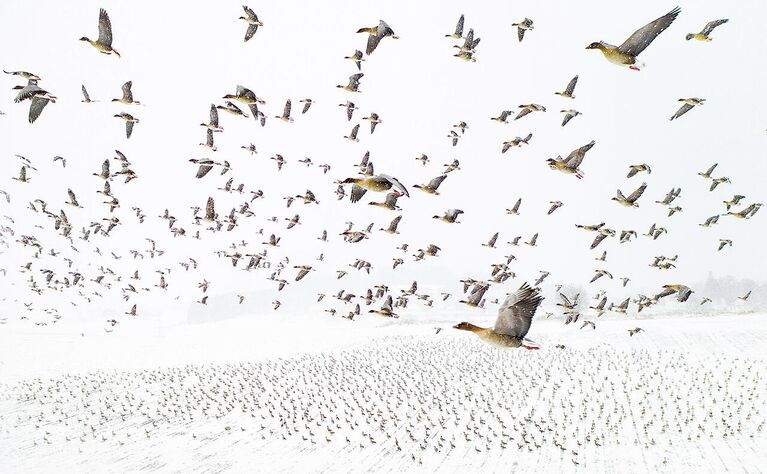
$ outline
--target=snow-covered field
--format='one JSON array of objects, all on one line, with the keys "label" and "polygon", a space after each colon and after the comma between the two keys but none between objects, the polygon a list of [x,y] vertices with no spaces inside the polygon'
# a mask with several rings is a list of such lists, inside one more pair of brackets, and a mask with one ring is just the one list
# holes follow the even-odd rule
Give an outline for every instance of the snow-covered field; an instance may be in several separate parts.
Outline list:
[{"label": "snow-covered field", "polygon": [[[503,350],[483,345],[471,334],[452,330],[446,322],[403,323],[369,319],[352,322],[329,318],[245,318],[214,323],[150,329],[139,327],[109,334],[70,328],[0,328],[0,471],[5,472],[361,472],[365,471],[462,472],[763,472],[767,463],[767,440],[763,430],[767,416],[767,315],[756,314],[690,318],[596,320],[597,331],[539,318],[529,336],[543,345],[540,351]],[[645,330],[631,338],[626,330],[640,326]]]}]

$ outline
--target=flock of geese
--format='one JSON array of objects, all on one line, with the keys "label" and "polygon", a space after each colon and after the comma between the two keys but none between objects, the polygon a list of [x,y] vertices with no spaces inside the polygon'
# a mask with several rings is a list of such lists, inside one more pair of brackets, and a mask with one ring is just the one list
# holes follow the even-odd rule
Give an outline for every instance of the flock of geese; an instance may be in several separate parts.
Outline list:
[{"label": "flock of geese", "polygon": [[[113,271],[108,261],[128,257],[117,252],[102,254],[99,243],[114,233],[128,233],[150,219],[164,221],[173,238],[203,240],[213,233],[230,233],[239,240],[226,249],[213,249],[227,267],[248,271],[262,270],[275,285],[276,296],[285,288],[326,270],[324,253],[313,263],[271,258],[270,249],[280,247],[281,237],[276,231],[259,239],[261,245],[246,242],[240,229],[243,221],[256,219],[257,201],[267,199],[264,192],[235,181],[236,160],[218,158],[217,137],[225,132],[219,112],[264,127],[273,121],[292,123],[296,113],[289,98],[277,115],[266,115],[266,100],[242,84],[212,102],[203,123],[205,158],[190,158],[189,180],[228,180],[214,191],[241,197],[240,205],[223,210],[212,189],[208,196],[191,197],[196,203],[188,216],[166,209],[155,218],[141,208],[120,202],[119,190],[138,178],[134,164],[119,149],[93,174],[100,182],[97,192],[105,198],[104,218],[86,223],[68,215],[70,209],[83,208],[74,189],[67,189],[68,200],[53,204],[39,199],[28,203],[28,212],[46,217],[47,227],[58,235],[56,242],[38,237],[28,215],[21,223],[6,215],[0,231],[0,244],[13,252],[27,252],[32,256],[23,267],[2,269],[6,279],[21,275],[27,290],[17,295],[30,313],[45,315],[35,323],[43,326],[61,320],[63,308],[39,308],[32,297],[50,292],[70,293],[72,305],[87,304],[107,294],[118,294],[127,304],[123,316],[107,319],[106,332],[112,332],[122,320],[141,317],[141,307],[132,299],[141,292],[167,292],[173,281],[171,274],[176,267],[199,272],[197,258],[187,256],[169,265],[167,259],[180,257],[158,244],[159,238],[146,237],[146,247],[129,251],[137,269],[124,274]],[[362,202],[394,212],[401,211],[400,203],[416,192],[440,197],[444,182],[461,169],[459,159],[445,164],[434,179],[421,184],[407,185],[395,176],[378,172],[368,151],[354,171],[343,169],[337,173],[345,177],[324,184],[352,207]],[[465,321],[454,327],[473,332],[486,342],[507,347],[538,348],[525,337],[545,292],[541,285],[550,273],[542,271],[532,285],[525,283],[509,293],[504,303],[497,298],[491,302],[499,305],[499,316],[494,328],[481,328]],[[436,297],[420,291],[417,282],[397,292],[383,281],[359,295],[344,289],[327,291],[340,304],[325,311],[352,320],[366,314],[396,319],[407,314],[408,301],[415,300],[428,307],[453,295],[449,288]],[[395,48],[399,37],[385,20],[373,26],[360,28],[356,32],[367,37],[364,54],[359,48],[345,58],[354,64],[349,80],[337,85],[349,98],[339,105],[350,123],[358,109],[352,99],[362,92],[363,68],[378,48]],[[677,8],[639,28],[618,46],[597,40],[585,48],[599,50],[609,62],[638,71],[642,66],[639,55],[679,17],[681,10]],[[589,308],[596,317],[608,312],[627,314],[631,308],[639,312],[670,296],[684,303],[697,291],[686,284],[673,282],[659,284],[657,294],[614,301],[602,290]],[[517,277],[511,266],[516,257],[510,253],[494,265],[488,275],[460,280],[464,295],[459,301],[470,307],[485,308],[487,290]],[[41,85],[41,76],[25,71],[4,71],[18,81],[14,103],[29,101],[28,121],[35,124],[48,104],[55,104],[59,98]],[[545,160],[551,170],[585,180],[583,166],[596,141],[591,140],[566,155]],[[763,205],[759,202],[748,202],[742,194],[736,194],[700,226],[711,227],[722,218],[751,220]],[[601,242],[617,236],[620,243],[628,243],[639,236],[634,229],[614,230],[604,223],[576,224],[575,228],[594,234],[591,250],[599,249],[598,262],[608,261]],[[98,19],[98,38],[79,38],[105,56],[120,58],[108,13],[101,8]],[[47,165],[16,154],[18,175],[13,177],[14,186],[26,186],[50,166],[66,166],[66,158],[57,156]],[[471,28],[464,34],[464,15],[460,16],[454,32],[444,36],[458,41],[456,57],[473,62],[480,39]],[[320,243],[336,237],[351,245],[373,238],[374,224],[359,228],[350,222],[344,230],[317,229]],[[579,295],[566,295],[559,284],[552,293],[568,325],[586,311]],[[629,208],[639,208],[648,185],[644,183],[617,191],[612,201]],[[504,123],[547,111],[543,104],[521,104],[517,110],[504,110],[490,120]],[[247,25],[244,42],[254,41],[263,23],[252,9],[245,5],[242,19]],[[302,227],[301,212],[290,212],[290,216],[268,218],[269,225],[285,224],[285,233]],[[141,102],[134,99],[131,80],[123,83],[121,95],[110,101],[131,110]],[[717,163],[700,173],[712,193],[731,180],[715,174]],[[296,201],[308,206],[320,205],[317,195],[308,188],[304,194],[283,196],[287,209]],[[729,21],[722,19],[709,22],[700,32],[687,34],[686,40],[711,41],[713,30]],[[682,210],[678,203],[682,188],[674,188],[659,203],[667,209],[669,217]],[[141,119],[125,110],[113,116],[124,121],[126,139],[130,140]],[[437,243],[428,243],[411,255],[416,262],[440,256],[441,249]],[[705,103],[705,98],[681,98],[682,105],[670,120],[676,120]],[[458,121],[446,136],[455,147],[470,129],[468,122]],[[462,209],[449,209],[432,218],[451,225],[461,222]],[[532,18],[513,23],[519,42],[534,31]],[[409,260],[409,244],[405,243],[394,249],[393,269]],[[557,95],[566,100],[574,100],[579,77],[575,75]],[[527,146],[533,133],[502,143],[501,155],[512,148]],[[676,257],[657,256],[650,266],[662,270],[676,268]],[[269,158],[275,163],[274,178],[278,181],[289,160],[279,153]],[[649,164],[639,163],[629,167],[627,178],[652,174]],[[349,267],[373,276],[376,270],[369,261],[358,259]],[[368,122],[370,135],[385,121],[373,111],[361,119]],[[307,157],[297,161],[301,166],[317,166],[325,176],[336,164],[316,163]],[[404,213],[399,213],[379,231],[396,235]],[[509,248],[519,245],[538,246],[537,232],[524,242],[521,235],[508,242]],[[656,241],[668,231],[655,223],[644,235]],[[210,281],[202,279],[198,304],[207,305]],[[562,128],[582,114],[573,108],[565,108]],[[312,114],[314,99],[301,99],[300,115]],[[598,268],[590,282],[614,277],[608,269]],[[344,138],[357,144],[361,130],[358,122]],[[502,245],[496,232],[483,246],[494,250]],[[258,155],[258,145],[250,143],[240,147],[251,155]],[[87,105],[96,102],[82,85],[82,102]],[[564,201],[550,201],[549,215],[565,205]],[[719,239],[718,252],[734,244],[732,240]],[[518,215],[522,199],[505,212]],[[338,280],[351,273],[347,267],[336,271]],[[155,283],[145,283],[146,272],[155,272]],[[2,190],[9,205],[15,193]],[[430,167],[427,154],[415,159]],[[275,311],[282,305],[278,296],[272,303]],[[700,294],[700,305],[712,300]],[[98,258],[100,265],[91,267],[91,258]],[[130,205],[130,215],[119,212]],[[318,294],[318,303],[325,299],[326,293]],[[624,288],[631,278],[622,277]],[[592,320],[583,325],[597,328]],[[237,295],[239,305],[246,295]],[[751,292],[739,298],[746,301]]]}]

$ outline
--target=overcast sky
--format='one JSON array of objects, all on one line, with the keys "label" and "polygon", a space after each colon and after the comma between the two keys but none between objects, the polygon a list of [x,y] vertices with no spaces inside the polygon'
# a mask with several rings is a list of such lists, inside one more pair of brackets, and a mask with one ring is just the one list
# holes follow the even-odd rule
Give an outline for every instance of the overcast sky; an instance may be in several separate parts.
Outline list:
[{"label": "overcast sky", "polygon": [[[767,113],[760,103],[767,78],[764,55],[755,53],[765,41],[763,2],[679,1],[683,13],[640,57],[645,64],[640,73],[616,66],[585,46],[600,39],[618,45],[637,28],[673,9],[675,3],[652,1],[622,9],[607,1],[576,3],[561,0],[492,5],[450,1],[332,2],[269,2],[250,5],[265,24],[248,43],[242,42],[246,27],[239,2],[35,2],[8,0],[0,3],[0,42],[6,46],[0,66],[6,70],[28,70],[42,76],[41,85],[59,98],[33,125],[26,122],[28,103],[13,104],[17,77],[1,76],[0,157],[4,163],[0,187],[11,194],[11,205],[0,199],[0,213],[13,217],[16,234],[34,235],[63,255],[33,261],[33,276],[43,284],[42,267],[66,276],[65,255],[90,280],[104,264],[126,279],[137,268],[150,292],[123,302],[118,281],[110,290],[89,282],[82,292],[103,294],[88,304],[74,290],[37,296],[26,289],[29,274],[18,270],[33,254],[10,238],[0,260],[9,273],[0,280],[0,291],[12,297],[5,311],[15,311],[23,301],[40,308],[55,306],[70,316],[121,313],[138,300],[154,315],[169,307],[185,309],[202,295],[195,283],[207,277],[213,295],[255,291],[250,311],[271,311],[271,300],[280,299],[287,311],[319,312],[332,303],[314,304],[316,292],[334,293],[343,288],[358,294],[380,282],[398,291],[415,280],[435,298],[441,290],[459,296],[462,277],[487,278],[492,264],[513,253],[517,279],[491,293],[498,297],[544,270],[553,273],[548,282],[587,286],[596,268],[608,269],[616,278],[589,286],[609,290],[614,298],[656,291],[664,284],[700,282],[708,273],[763,280],[765,211],[746,221],[723,216],[718,227],[700,228],[705,218],[725,211],[722,201],[743,193],[745,204],[767,201],[764,185]],[[368,193],[360,204],[335,200],[333,181],[356,175],[355,163],[369,150],[377,172],[394,175],[409,187],[440,175],[444,163],[460,159],[461,169],[450,174],[436,197],[411,189],[411,198],[401,198],[400,236],[377,232],[399,214],[365,204],[385,196]],[[116,148],[126,154],[139,178],[127,185],[116,179],[112,187],[122,206],[114,213],[124,223],[108,237],[93,237],[91,245],[76,238],[80,228],[110,215],[94,173]],[[218,190],[230,176],[248,190],[263,190],[266,198],[252,203],[256,218],[243,219],[236,230],[189,238],[196,230],[190,209],[213,196],[222,217],[249,197]],[[239,83],[266,100],[267,127],[221,112],[222,133],[216,135],[217,153],[202,148],[210,103],[221,104]],[[281,247],[268,250],[271,263],[290,256],[290,267],[282,276],[292,283],[278,294],[267,269],[247,274],[213,253],[243,239],[250,244],[239,252],[260,252],[270,232],[282,237]],[[366,35],[354,31],[384,18],[401,38],[384,40],[364,64],[359,95],[335,88],[358,70],[345,56],[365,47]],[[28,201],[43,198],[54,212],[63,207],[74,225],[76,252],[52,230],[50,219],[26,209]],[[597,143],[583,162],[584,180],[550,170],[545,161],[592,141]],[[462,13],[480,41],[473,64],[454,58],[456,40],[446,38]],[[120,58],[103,55],[77,38],[96,37],[99,7],[108,9]],[[633,228],[641,237],[626,245],[610,238],[594,251],[588,249],[594,236],[573,226],[601,222],[618,231]],[[233,172],[197,180],[190,157],[230,161]],[[503,125],[488,119],[532,101],[548,109]],[[359,228],[375,221],[371,239],[355,245],[339,240],[347,220]],[[628,194],[645,181],[649,185],[636,210],[611,202],[617,188]],[[718,17],[731,21],[715,30],[709,44],[683,39]],[[668,218],[666,208],[654,203],[673,187],[681,187],[680,213]],[[167,254],[157,259],[133,260],[128,251],[149,249],[145,238],[153,238]],[[703,97],[707,102],[669,123],[681,97]],[[718,161],[715,174],[733,180],[709,193],[709,182],[696,174]],[[141,106],[110,104],[128,79]],[[285,206],[284,196],[301,194],[311,188],[322,204]],[[189,236],[175,238],[159,215],[168,207]],[[13,181],[21,166],[15,154],[27,156],[39,171],[30,171],[31,183]],[[141,119],[130,139],[125,138],[123,122],[112,116],[124,110]],[[439,257],[413,262],[412,252],[433,242],[442,249]],[[529,146],[500,154],[502,141],[533,133]],[[678,256],[676,269],[661,271],[648,266],[656,255]],[[461,224],[449,225],[430,218],[451,208],[462,208]],[[535,27],[520,44],[511,23],[531,17]],[[454,148],[446,135],[459,120],[470,127]],[[576,73],[580,77],[573,101],[556,95]],[[629,164],[649,163],[653,174],[626,179]],[[292,282],[297,264],[314,265],[318,269],[301,282]],[[158,291],[156,269],[172,268],[167,292]],[[370,277],[347,266],[358,257],[373,263]],[[538,231],[538,247],[506,245],[517,234],[527,240]],[[292,98],[294,124],[273,120]],[[655,222],[669,231],[656,241],[641,236]],[[376,111],[383,121],[372,136],[363,116]],[[73,188],[84,209],[64,207],[67,188]],[[297,163],[303,157],[332,165],[329,173]],[[184,272],[178,264],[189,256],[201,261],[197,272]],[[339,104],[348,100],[360,107],[350,123]],[[561,110],[569,107],[583,112],[563,128]],[[286,231],[284,218],[298,213],[303,224]],[[481,246],[495,231],[501,232],[497,250]],[[519,217],[504,213],[520,196],[523,200]],[[100,103],[81,104],[80,84]],[[358,144],[342,138],[361,122]],[[317,102],[306,115],[300,115],[300,98]],[[279,153],[288,161],[281,172],[269,158]],[[139,206],[149,218],[140,225],[130,209]],[[733,247],[717,252],[719,238],[733,239]],[[553,199],[566,204],[552,215],[545,215]],[[392,271],[392,258],[401,256],[407,263]],[[316,241],[323,228],[329,232],[330,243]],[[67,167],[51,162],[55,154],[67,158]],[[624,290],[616,279],[625,275],[633,280]],[[424,153],[432,160],[426,167],[414,159]],[[404,242],[411,246],[407,255],[394,249]],[[239,148],[254,142],[257,156]],[[593,260],[607,249],[607,263]],[[336,282],[335,269],[350,273]]]}]

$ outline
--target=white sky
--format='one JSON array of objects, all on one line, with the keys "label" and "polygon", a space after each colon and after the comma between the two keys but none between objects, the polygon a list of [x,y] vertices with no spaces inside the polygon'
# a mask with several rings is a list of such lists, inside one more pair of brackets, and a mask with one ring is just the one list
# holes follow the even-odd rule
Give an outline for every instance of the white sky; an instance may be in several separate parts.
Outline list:
[{"label": "white sky", "polygon": [[[287,312],[318,312],[330,304],[314,304],[315,292],[334,293],[343,288],[358,294],[378,282],[399,290],[415,279],[435,297],[440,290],[460,294],[460,277],[486,278],[492,264],[511,252],[519,258],[511,266],[518,278],[489,296],[500,296],[545,269],[553,274],[548,281],[586,286],[596,268],[609,269],[617,278],[589,286],[607,289],[615,300],[641,292],[649,294],[664,284],[698,282],[709,273],[763,280],[765,211],[747,222],[723,217],[719,225],[705,230],[697,225],[725,208],[721,202],[736,193],[747,195],[744,204],[767,201],[764,191],[765,110],[759,103],[767,76],[764,55],[756,53],[765,42],[763,3],[680,2],[680,18],[639,57],[647,65],[640,73],[612,65],[597,52],[583,49],[594,40],[620,44],[632,31],[673,8],[675,3],[649,1],[618,10],[613,2],[524,2],[500,6],[450,1],[402,2],[307,2],[250,4],[265,24],[247,44],[240,2],[37,2],[33,11],[26,2],[8,0],[0,3],[0,40],[5,47],[1,68],[29,70],[43,77],[41,85],[59,97],[32,126],[26,122],[28,104],[13,104],[15,77],[0,77],[7,92],[0,96],[0,158],[4,163],[0,186],[12,195],[12,204],[0,203],[0,213],[13,217],[16,234],[33,234],[63,255],[33,261],[34,277],[42,284],[41,268],[52,268],[60,278],[68,271],[60,258],[68,255],[89,280],[102,264],[127,277],[137,268],[151,292],[122,302],[119,281],[109,290],[88,282],[83,292],[99,291],[105,298],[87,306],[73,289],[40,297],[25,290],[29,274],[17,272],[32,254],[11,239],[0,261],[9,274],[0,280],[0,292],[16,302],[5,309],[12,317],[25,301],[37,308],[56,306],[67,316],[120,314],[136,301],[152,317],[173,306],[183,311],[201,295],[195,284],[204,277],[213,282],[211,294],[255,291],[248,311],[270,310],[270,301],[280,298]],[[347,221],[384,228],[397,213],[367,206],[371,192],[358,204],[335,200],[333,180],[356,175],[355,163],[369,150],[377,171],[393,175],[409,186],[439,176],[443,164],[459,158],[462,170],[450,174],[435,197],[412,190],[410,199],[400,198],[403,216],[398,237],[375,231],[363,244],[345,244],[337,236]],[[105,257],[93,254],[94,247],[75,238],[78,254],[51,230],[52,221],[25,209],[28,202],[41,197],[57,212],[72,187],[84,209],[64,208],[76,229],[110,215],[98,191],[103,183],[92,175],[116,148],[126,154],[140,178],[126,185],[115,179],[113,190],[123,206],[115,213],[124,224],[108,238],[92,238]],[[194,233],[189,206],[203,206],[212,195],[222,216],[246,198],[217,191],[231,175],[248,190],[263,189],[267,198],[253,203],[257,218],[241,220],[236,232],[204,233],[203,241],[174,237],[157,217],[167,207],[189,234]],[[261,251],[259,229],[282,236],[281,248],[268,250],[272,262],[289,255],[291,264],[313,264],[319,270],[277,294],[266,270],[246,274],[212,253],[244,238],[253,253]],[[266,99],[267,126],[220,113],[225,132],[216,135],[217,153],[201,148],[210,103],[218,104],[241,83]],[[384,18],[402,39],[386,39],[364,64],[360,95],[337,90],[357,68],[343,57],[365,47],[366,37],[354,31]],[[614,237],[590,252],[593,236],[573,226],[603,222],[615,230],[633,229],[642,235],[654,221],[670,231],[655,241],[642,237],[621,246]],[[481,39],[474,64],[452,58],[454,40],[447,38],[461,12]],[[584,180],[550,171],[544,159],[565,154],[591,140],[598,142],[583,162]],[[77,38],[96,35],[99,8],[108,9],[120,58],[102,55]],[[198,180],[188,158],[228,159],[235,171]],[[488,120],[501,111],[534,101],[549,109],[505,125]],[[623,208],[610,200],[618,187],[629,194],[645,180],[649,185],[638,210]],[[394,248],[407,241],[413,250],[432,243],[443,248],[440,257],[417,262]],[[710,43],[686,42],[683,36],[720,17],[731,21],[715,30]],[[666,208],[654,203],[673,187],[681,187],[683,212],[668,219]],[[679,97],[706,97],[707,104],[670,123]],[[167,252],[163,259],[133,261],[129,249],[147,249],[146,236]],[[25,155],[39,168],[28,185],[13,181],[21,164],[14,154]],[[716,174],[733,180],[712,192],[698,173],[718,161]],[[134,97],[145,106],[110,104],[125,80],[132,80]],[[286,210],[282,196],[302,194],[309,187],[322,205],[295,204]],[[530,146],[500,155],[502,141],[533,132]],[[648,267],[654,255],[678,256],[676,269],[663,272]],[[464,209],[460,225],[448,225],[430,218],[450,208]],[[111,116],[125,110],[142,120],[127,141],[123,122]],[[510,23],[532,17],[536,26],[520,44]],[[470,127],[455,149],[445,135],[462,119]],[[525,240],[539,231],[538,248],[508,246],[504,243],[519,234]],[[575,74],[581,75],[573,101],[555,96]],[[155,269],[172,267],[167,294],[159,294]],[[625,180],[629,164],[649,163],[654,173]],[[347,267],[358,257],[370,261],[375,269],[369,277]],[[293,101],[294,124],[275,121],[288,97]],[[333,167],[327,175],[296,162],[305,156]],[[362,118],[374,110],[383,120],[372,137]],[[202,262],[199,271],[185,274],[177,263],[191,256]],[[338,104],[348,100],[360,107],[350,123]],[[574,108],[584,113],[562,128],[562,108]],[[343,140],[355,123],[362,123],[359,144]],[[282,219],[300,213],[302,225],[288,231]],[[279,174],[269,157],[281,153],[289,162]],[[501,233],[497,250],[480,246],[496,231]],[[308,96],[318,102],[302,117],[299,100]],[[150,217],[140,226],[130,209],[138,205]],[[81,83],[100,104],[81,104]],[[562,200],[566,206],[547,217],[550,200]],[[716,253],[719,238],[733,239],[733,247]],[[504,214],[522,196],[521,216]],[[238,147],[253,142],[260,152],[253,157]],[[391,259],[402,255],[407,263],[392,272]],[[425,167],[413,159],[424,152],[433,160]],[[324,245],[315,239],[326,228],[332,241]],[[66,170],[51,161],[56,154],[67,158]],[[347,269],[351,274],[336,282],[336,269]],[[628,288],[620,289],[620,276],[633,278]],[[608,251],[607,263],[593,261],[604,250]],[[291,267],[282,277],[292,282],[296,272]],[[124,258],[118,262],[109,257],[110,249]],[[322,251],[326,262],[315,262]]]}]

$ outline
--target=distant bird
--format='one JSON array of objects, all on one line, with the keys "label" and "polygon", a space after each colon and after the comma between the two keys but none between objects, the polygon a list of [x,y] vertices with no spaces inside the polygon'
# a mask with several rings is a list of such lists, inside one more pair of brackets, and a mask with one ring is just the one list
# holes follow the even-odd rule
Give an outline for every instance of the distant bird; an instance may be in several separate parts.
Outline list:
[{"label": "distant bird", "polygon": [[415,188],[425,192],[429,194],[439,195],[438,189],[442,182],[446,179],[447,175],[443,174],[432,179],[428,184],[424,185],[417,184],[412,186]]},{"label": "distant bird", "polygon": [[746,301],[747,301],[750,296],[752,292],[752,290],[749,290],[746,294],[742,296],[738,296],[737,298],[745,302]]},{"label": "distant bird", "polygon": [[514,147],[518,147],[523,144],[528,145],[529,141],[532,137],[532,133],[529,133],[525,138],[517,137],[512,140],[503,142],[502,154],[509,150],[509,148]]},{"label": "distant bird", "polygon": [[591,142],[571,152],[566,159],[562,159],[560,155],[557,159],[550,158],[546,160],[551,169],[560,171],[567,174],[574,174],[579,179],[583,179],[583,174],[579,167],[588,151],[594,146],[595,142],[592,140]]},{"label": "distant bird", "polygon": [[725,177],[722,177],[718,178],[713,178],[709,189],[710,191],[714,191],[717,187],[720,184],[725,183],[729,183],[731,182],[729,178]]},{"label": "distant bird", "polygon": [[635,165],[630,165],[630,168],[626,178],[630,178],[636,175],[637,173],[645,171],[649,174],[651,174],[651,169],[649,165],[645,164],[639,164]]},{"label": "distant bird", "polygon": [[120,118],[125,121],[126,133],[126,138],[130,138],[132,134],[134,125],[135,124],[139,123],[139,119],[135,118],[131,114],[124,112],[114,115],[113,117]]},{"label": "distant bird", "polygon": [[703,105],[706,99],[698,98],[692,97],[694,98],[686,98],[679,99],[677,100],[685,103],[673,114],[669,120],[673,120],[680,117],[696,106]]},{"label": "distant bird", "polygon": [[462,14],[459,18],[454,31],[452,34],[445,35],[446,38],[461,39],[463,36],[464,22],[464,15]]},{"label": "distant bird", "polygon": [[304,104],[302,110],[302,114],[303,114],[307,113],[310,108],[314,103],[313,99],[307,98],[305,99],[301,99],[299,102]]},{"label": "distant bird", "polygon": [[448,223],[458,223],[457,220],[460,215],[464,213],[464,211],[457,209],[450,209],[445,212],[445,214],[441,216],[437,215],[433,216],[434,220],[435,219],[441,220]]},{"label": "distant bird", "polygon": [[403,194],[409,197],[409,193],[405,187],[394,177],[384,174],[362,178],[347,178],[339,184],[353,184],[350,199],[352,203],[358,202],[367,191],[381,192],[388,191],[393,187]]},{"label": "distant bird", "polygon": [[299,270],[299,271],[296,277],[295,276],[295,281],[299,281],[305,277],[309,272],[314,270],[313,267],[305,265],[299,265],[293,267]]},{"label": "distant bird", "polygon": [[548,211],[547,214],[548,215],[552,214],[556,210],[564,205],[561,201],[550,201],[551,206]]},{"label": "distant bird", "polygon": [[354,54],[350,56],[345,56],[344,59],[348,59],[354,61],[359,71],[360,69],[361,71],[361,62],[365,61],[365,59],[363,59],[363,53],[359,50],[355,50]]},{"label": "distant bird", "polygon": [[555,94],[563,97],[568,98],[574,99],[576,97],[573,95],[579,76],[577,75],[571,79],[564,91],[560,92],[555,92]]},{"label": "distant bird", "polygon": [[113,40],[111,23],[107,12],[102,7],[99,14],[99,23],[98,28],[99,32],[98,39],[94,41],[86,37],[81,37],[79,41],[86,41],[100,52],[104,54],[114,54],[120,58],[120,54],[112,47]]},{"label": "distant bird", "polygon": [[367,33],[368,37],[366,50],[366,54],[369,56],[375,50],[382,39],[388,37],[395,39],[399,38],[385,21],[380,20],[378,26],[360,28],[356,33]]},{"label": "distant bird", "polygon": [[721,251],[726,245],[732,246],[732,240],[728,239],[720,239],[719,242],[718,251]]},{"label": "distant bird", "polygon": [[393,299],[391,295],[388,295],[382,306],[380,310],[370,310],[367,312],[371,313],[386,317],[391,317],[396,318],[399,316],[393,312]]},{"label": "distant bird", "polygon": [[664,16],[660,17],[635,31],[624,43],[617,47],[601,41],[592,43],[585,49],[596,49],[600,50],[608,61],[614,64],[623,66],[627,66],[632,70],[640,71],[636,64],[638,55],[646,49],[653,40],[670,26],[682,10],[677,6]]},{"label": "distant bird", "polygon": [[289,99],[288,98],[285,104],[283,114],[280,116],[275,116],[275,118],[279,119],[285,122],[292,122],[294,121],[292,117],[290,116],[291,112],[291,100]]},{"label": "distant bird", "polygon": [[357,73],[349,76],[349,81],[346,86],[340,85],[335,86],[350,92],[361,92],[359,90],[360,82],[359,82],[362,77],[364,77],[364,73]]},{"label": "distant bird", "polygon": [[664,290],[660,293],[656,295],[654,299],[659,299],[664,297],[670,295],[676,294],[678,302],[686,302],[687,300],[694,291],[688,287],[684,285],[680,284],[670,284],[668,285],[663,285]]},{"label": "distant bird", "polygon": [[372,135],[375,129],[378,124],[382,123],[382,121],[377,113],[373,112],[367,117],[363,117],[363,120],[368,120],[370,123],[370,132]]},{"label": "distant bird", "polygon": [[718,165],[718,163],[716,163],[711,166],[704,172],[699,172],[698,175],[703,177],[707,179],[711,178],[712,173]]},{"label": "distant bird", "polygon": [[89,103],[98,102],[98,101],[91,100],[91,99],[84,85],[81,85],[81,89],[83,97],[83,99],[81,102],[85,103]]},{"label": "distant bird", "polygon": [[482,246],[488,247],[491,248],[495,248],[495,245],[499,235],[499,233],[497,232],[491,236],[487,243],[483,243]]},{"label": "distant bird", "polygon": [[628,330],[630,337],[633,337],[634,335],[644,331],[642,328],[638,327]]},{"label": "distant bird", "polygon": [[561,124],[562,128],[563,127],[573,118],[582,114],[578,111],[573,109],[564,109],[566,110],[561,110],[561,113],[565,113],[565,115]]},{"label": "distant bird", "polygon": [[390,223],[389,227],[385,229],[383,228],[379,229],[387,233],[392,234],[399,234],[399,230],[398,232],[397,228],[402,218],[402,215],[398,215],[400,216],[395,217]]},{"label": "distant bird", "polygon": [[611,199],[622,205],[628,207],[633,207],[638,208],[639,206],[636,201],[641,197],[647,187],[647,183],[641,183],[643,184],[627,197],[625,197],[619,188],[616,193],[616,196]]},{"label": "distant bird", "polygon": [[723,202],[726,206],[726,210],[729,211],[733,206],[737,206],[740,202],[742,199],[746,199],[744,195],[734,195],[734,196],[731,200],[727,201],[723,201]]},{"label": "distant bird", "polygon": [[526,31],[534,29],[533,24],[533,20],[529,19],[530,18],[525,18],[524,20],[518,23],[514,23],[510,26],[517,28],[518,36],[518,40],[520,43],[523,39]]},{"label": "distant bird", "polygon": [[263,26],[263,24],[258,18],[258,17],[252,9],[246,6],[242,6],[246,15],[238,18],[244,20],[248,25],[245,35],[244,40],[246,42],[254,36],[257,31],[259,26]]},{"label": "distant bird", "polygon": [[209,114],[209,123],[206,124],[201,122],[200,126],[204,127],[214,132],[221,132],[224,130],[223,127],[220,127],[219,122],[218,107],[211,103]]},{"label": "distant bird", "polygon": [[509,296],[499,308],[497,319],[494,328],[482,328],[467,322],[462,322],[453,327],[456,329],[469,331],[474,333],[483,341],[496,346],[514,348],[522,347],[529,350],[539,348],[535,343],[525,338],[529,330],[535,313],[543,298],[537,288],[531,288],[526,282],[516,292]]},{"label": "distant bird", "polygon": [[123,84],[122,89],[122,97],[118,98],[114,98],[111,102],[116,102],[128,105],[140,105],[140,102],[133,99],[132,88],[132,81],[128,81]]},{"label": "distant bird", "polygon": [[523,104],[518,107],[521,109],[514,119],[517,120],[533,112],[546,112],[546,108],[541,105],[532,103],[530,104]]},{"label": "distant bird", "polygon": [[360,124],[356,124],[352,129],[349,135],[343,137],[349,140],[354,142],[358,142],[359,140],[357,137],[358,132],[360,127]]},{"label": "distant bird", "polygon": [[708,42],[712,40],[710,37],[711,32],[717,27],[728,22],[728,19],[720,19],[708,22],[704,27],[699,33],[688,33],[685,37],[686,40],[694,39],[700,41]]}]

